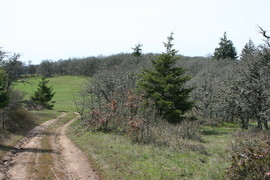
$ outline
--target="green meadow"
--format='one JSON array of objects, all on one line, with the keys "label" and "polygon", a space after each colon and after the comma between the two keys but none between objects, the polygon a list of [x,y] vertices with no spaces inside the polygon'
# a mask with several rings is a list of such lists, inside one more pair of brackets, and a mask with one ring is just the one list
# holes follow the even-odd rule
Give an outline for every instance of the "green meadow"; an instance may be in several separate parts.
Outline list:
[{"label": "green meadow", "polygon": [[[56,101],[54,105],[54,110],[57,111],[76,111],[76,109],[75,105],[73,101],[74,97],[75,94],[80,91],[83,87],[89,80],[90,79],[82,76],[54,76],[56,77],[48,78],[50,86],[51,84],[55,93],[53,100],[54,101]],[[32,94],[37,90],[38,84],[41,79],[41,77],[34,77],[29,79],[28,78],[27,82],[20,82],[15,85],[14,89],[22,91],[26,93],[25,99],[29,99]]]}]

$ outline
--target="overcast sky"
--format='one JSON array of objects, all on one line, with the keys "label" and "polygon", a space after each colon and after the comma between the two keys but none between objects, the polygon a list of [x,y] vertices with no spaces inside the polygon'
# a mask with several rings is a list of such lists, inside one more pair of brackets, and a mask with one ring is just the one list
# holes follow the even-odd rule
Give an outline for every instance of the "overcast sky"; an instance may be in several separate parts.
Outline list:
[{"label": "overcast sky", "polygon": [[127,53],[132,51],[131,47],[139,43],[143,44],[143,53],[160,53],[164,51],[163,43],[172,30],[175,34],[175,48],[179,50],[179,54],[190,56],[204,56],[214,51],[226,30],[228,37],[234,44],[239,54],[244,46],[251,37],[256,45],[262,43],[262,37],[258,32],[257,24],[270,32],[270,0],[0,0],[0,46],[5,50],[22,54],[20,59],[26,62],[30,60],[35,64],[39,63],[45,59],[57,60],[73,57],[81,57],[116,54],[122,52]]}]

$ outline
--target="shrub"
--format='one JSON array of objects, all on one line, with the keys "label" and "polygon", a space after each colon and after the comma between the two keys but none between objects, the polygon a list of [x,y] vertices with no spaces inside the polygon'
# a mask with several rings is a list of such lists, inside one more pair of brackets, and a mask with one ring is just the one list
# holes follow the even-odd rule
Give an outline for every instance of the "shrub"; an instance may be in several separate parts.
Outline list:
[{"label": "shrub", "polygon": [[203,154],[207,154],[205,147],[197,142],[201,140],[200,129],[200,124],[196,121],[192,121],[184,120],[183,122],[176,124],[172,124],[168,122],[161,120],[155,120],[137,119],[129,122],[130,129],[129,127],[129,135],[133,141],[137,143],[152,144],[159,146],[169,147],[172,151],[178,151],[185,150],[196,151]]},{"label": "shrub", "polygon": [[23,98],[24,94],[22,92],[18,91],[11,91],[10,102],[8,106],[0,112],[5,114],[5,116],[0,116],[0,121],[3,121],[0,125],[2,129],[4,125],[5,133],[6,136],[10,133],[22,134],[26,133],[30,130],[35,126],[37,125],[35,121],[36,117],[24,108],[22,107],[21,102]]},{"label": "shrub", "polygon": [[229,179],[237,180],[266,179],[270,179],[270,132],[253,132],[247,131],[245,132],[238,132],[236,135],[236,139],[232,146],[231,166],[228,169],[227,174]]},{"label": "shrub", "polygon": [[20,133],[27,132],[36,126],[37,125],[36,121],[35,123],[36,117],[28,111],[22,107],[20,106],[12,110],[8,113],[8,120],[6,123],[7,128],[8,132],[15,133]]}]

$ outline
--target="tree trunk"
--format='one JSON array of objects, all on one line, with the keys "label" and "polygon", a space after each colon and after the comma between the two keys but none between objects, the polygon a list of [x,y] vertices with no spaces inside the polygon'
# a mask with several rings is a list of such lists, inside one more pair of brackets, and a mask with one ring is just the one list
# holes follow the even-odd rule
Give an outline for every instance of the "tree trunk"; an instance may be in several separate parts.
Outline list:
[{"label": "tree trunk", "polygon": [[4,136],[5,130],[5,112],[3,107],[2,112],[2,133]]},{"label": "tree trunk", "polygon": [[247,116],[246,123],[246,129],[248,129],[249,123],[249,118]]},{"label": "tree trunk", "polygon": [[160,108],[159,111],[159,116],[161,117],[163,114],[163,108]]},{"label": "tree trunk", "polygon": [[245,118],[247,119],[243,118],[242,121],[242,129],[246,129],[247,131],[249,123],[249,118]]},{"label": "tree trunk", "polygon": [[257,117],[257,121],[258,125],[257,123],[257,128],[260,130],[262,130],[262,121],[260,117]]},{"label": "tree trunk", "polygon": [[265,118],[264,122],[264,126],[266,130],[269,130],[267,118],[266,120]]}]

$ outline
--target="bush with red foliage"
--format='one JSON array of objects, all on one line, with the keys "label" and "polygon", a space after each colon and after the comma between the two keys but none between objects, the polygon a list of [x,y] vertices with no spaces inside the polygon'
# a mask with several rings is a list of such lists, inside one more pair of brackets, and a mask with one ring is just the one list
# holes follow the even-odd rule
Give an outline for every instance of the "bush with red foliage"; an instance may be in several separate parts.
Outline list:
[{"label": "bush with red foliage", "polygon": [[238,180],[269,180],[270,178],[270,132],[241,132],[237,134],[236,140],[232,147],[233,152],[231,159],[231,166],[228,168],[227,175],[229,179]]}]

